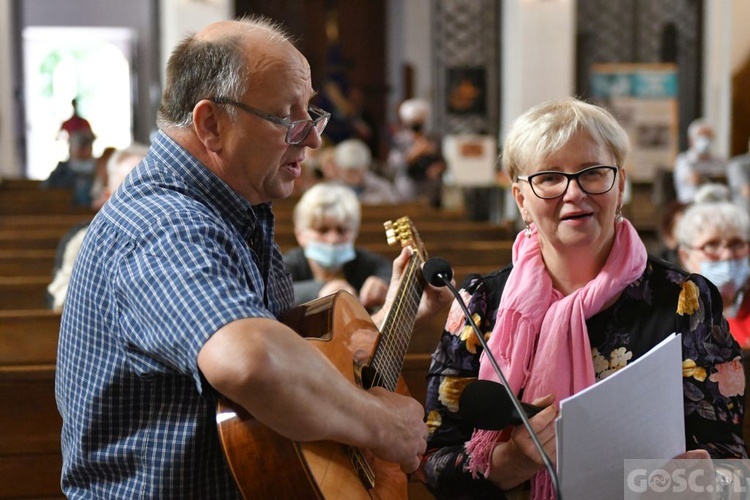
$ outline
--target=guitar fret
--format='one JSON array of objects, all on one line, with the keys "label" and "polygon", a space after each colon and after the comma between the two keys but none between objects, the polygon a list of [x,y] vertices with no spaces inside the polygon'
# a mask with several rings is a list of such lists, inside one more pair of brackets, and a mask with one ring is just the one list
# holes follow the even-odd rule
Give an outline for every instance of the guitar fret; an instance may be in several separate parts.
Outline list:
[{"label": "guitar fret", "polygon": [[390,311],[382,328],[381,339],[373,356],[371,363],[377,374],[375,382],[391,391],[395,390],[403,366],[403,362],[410,340],[416,314],[423,289],[421,278],[421,266],[424,261],[420,255],[415,252],[405,270],[396,300]]}]

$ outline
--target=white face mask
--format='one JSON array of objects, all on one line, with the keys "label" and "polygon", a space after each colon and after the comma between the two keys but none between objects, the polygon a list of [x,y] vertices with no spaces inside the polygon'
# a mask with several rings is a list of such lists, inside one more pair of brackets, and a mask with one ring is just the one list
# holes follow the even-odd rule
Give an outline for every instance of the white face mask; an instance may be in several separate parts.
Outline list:
[{"label": "white face mask", "polygon": [[750,262],[747,257],[736,259],[732,259],[713,261],[703,261],[700,265],[700,273],[710,281],[721,291],[726,291],[730,293],[736,293],[743,287],[750,276]]},{"label": "white face mask", "polygon": [[316,262],[322,267],[328,270],[333,270],[341,268],[346,263],[355,259],[355,251],[353,242],[349,242],[336,245],[314,241],[310,241],[304,250],[305,257]]},{"label": "white face mask", "polygon": [[709,152],[711,147],[712,142],[710,138],[705,136],[698,136],[695,141],[695,150],[700,154],[705,154]]}]

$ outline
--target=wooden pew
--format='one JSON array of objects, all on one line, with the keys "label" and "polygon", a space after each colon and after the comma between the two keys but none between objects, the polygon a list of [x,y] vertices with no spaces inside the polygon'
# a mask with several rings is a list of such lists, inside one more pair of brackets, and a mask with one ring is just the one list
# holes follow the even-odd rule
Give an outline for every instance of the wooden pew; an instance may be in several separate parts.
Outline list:
[{"label": "wooden pew", "polygon": [[65,214],[88,214],[92,215],[95,211],[88,207],[77,206],[73,204],[73,194],[71,190],[61,189],[34,190],[14,189],[3,189],[0,184],[0,214],[9,215],[42,215]]},{"label": "wooden pew", "polygon": [[0,191],[5,190],[40,190],[43,181],[39,180],[35,180],[22,178],[0,178]]},{"label": "wooden pew", "polygon": [[32,365],[45,364],[54,365],[55,361],[61,316],[59,312],[55,312],[47,309],[30,309],[28,310],[0,310],[0,366]]},{"label": "wooden pew", "polygon": [[0,398],[4,401],[0,408],[0,479],[0,498],[63,498],[60,486],[62,462],[60,439],[62,421],[56,406],[54,394],[54,384],[55,366],[50,364],[0,366]]},{"label": "wooden pew", "polygon": [[21,249],[5,250],[0,249],[0,277],[35,276],[46,276],[51,282],[56,250],[54,249],[37,249],[25,250]]},{"label": "wooden pew", "polygon": [[52,226],[43,228],[4,228],[0,229],[0,250],[47,250],[56,248],[60,240],[71,228],[67,226]]},{"label": "wooden pew", "polygon": [[76,213],[72,214],[65,214],[19,215],[6,215],[0,215],[0,229],[33,229],[56,228],[65,227],[69,228],[82,223],[91,221],[93,214],[85,213]]},{"label": "wooden pew", "polygon": [[0,277],[0,310],[43,309],[47,307],[46,298],[46,290],[47,286],[52,280],[51,276],[45,276],[26,276]]},{"label": "wooden pew", "polygon": [[55,362],[60,319],[60,314],[47,310],[29,311],[0,311],[0,399],[3,403],[0,407],[0,479],[0,498],[63,498],[60,486],[60,473],[62,465],[60,442],[61,418],[57,410],[54,395]]}]

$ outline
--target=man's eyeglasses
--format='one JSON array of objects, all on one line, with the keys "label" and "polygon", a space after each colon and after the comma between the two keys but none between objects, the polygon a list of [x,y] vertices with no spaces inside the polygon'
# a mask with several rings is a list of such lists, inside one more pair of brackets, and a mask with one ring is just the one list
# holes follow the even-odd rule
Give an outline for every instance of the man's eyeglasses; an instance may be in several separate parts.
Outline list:
[{"label": "man's eyeglasses", "polygon": [[314,127],[318,135],[321,135],[327,124],[330,118],[331,114],[313,105],[308,105],[308,112],[312,119],[291,121],[291,120],[266,113],[263,111],[240,102],[224,98],[212,98],[211,101],[219,104],[223,104],[235,106],[242,110],[287,129],[285,140],[289,145],[297,145],[305,140]]},{"label": "man's eyeglasses", "polygon": [[729,240],[723,240],[713,239],[699,246],[692,246],[684,244],[680,245],[690,250],[699,250],[711,259],[717,260],[722,257],[722,250],[727,249],[734,257],[739,257],[747,253],[750,246],[748,242],[740,238],[733,238]]},{"label": "man's eyeglasses", "polygon": [[600,165],[589,167],[572,174],[556,171],[543,171],[527,176],[517,176],[517,179],[528,182],[534,194],[540,199],[553,199],[564,195],[567,190],[571,180],[576,180],[581,190],[590,195],[603,194],[611,190],[616,179],[617,167]]}]

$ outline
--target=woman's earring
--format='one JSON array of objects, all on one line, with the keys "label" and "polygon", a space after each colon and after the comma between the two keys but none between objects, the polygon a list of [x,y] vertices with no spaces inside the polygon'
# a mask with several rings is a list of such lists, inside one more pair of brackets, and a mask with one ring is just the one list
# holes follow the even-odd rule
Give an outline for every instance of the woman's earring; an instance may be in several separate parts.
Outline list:
[{"label": "woman's earring", "polygon": [[623,219],[622,208],[621,206],[618,206],[616,211],[616,215],[615,219],[617,224],[618,224],[622,223]]},{"label": "woman's earring", "polygon": [[526,238],[530,238],[532,234],[532,231],[528,222],[525,221],[525,234]]}]

